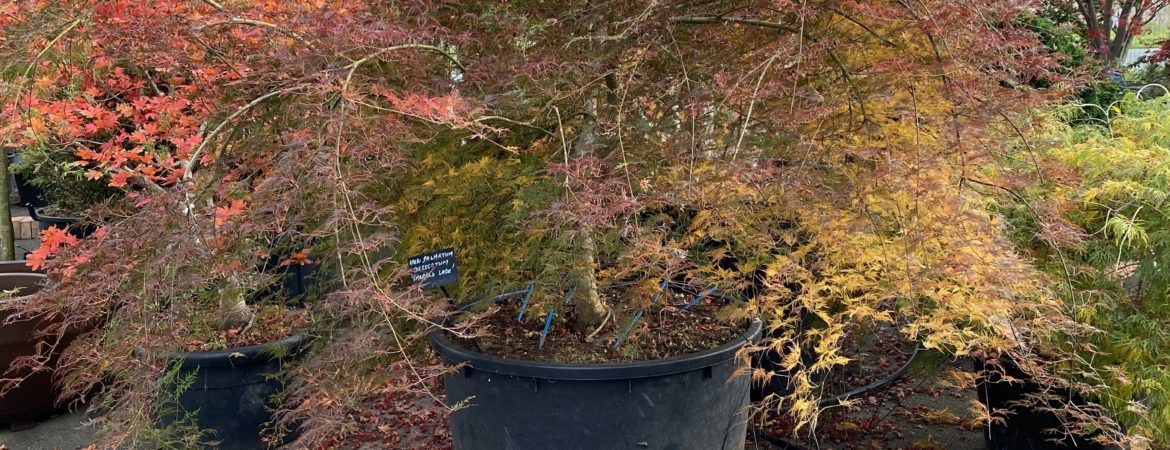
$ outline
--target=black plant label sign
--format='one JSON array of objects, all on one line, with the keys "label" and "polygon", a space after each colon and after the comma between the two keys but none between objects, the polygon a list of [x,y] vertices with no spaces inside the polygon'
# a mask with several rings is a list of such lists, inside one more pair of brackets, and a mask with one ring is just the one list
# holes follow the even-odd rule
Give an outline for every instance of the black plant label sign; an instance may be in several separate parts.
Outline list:
[{"label": "black plant label sign", "polygon": [[458,277],[454,247],[412,256],[407,263],[411,274],[411,281],[416,284],[421,283],[424,290],[444,286],[456,282]]}]

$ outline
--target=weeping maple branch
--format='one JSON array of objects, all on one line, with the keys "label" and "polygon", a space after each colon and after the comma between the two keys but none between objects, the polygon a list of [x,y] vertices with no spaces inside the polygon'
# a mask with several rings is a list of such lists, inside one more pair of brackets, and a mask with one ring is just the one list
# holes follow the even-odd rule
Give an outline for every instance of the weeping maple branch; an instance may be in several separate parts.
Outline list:
[{"label": "weeping maple branch", "polygon": [[[1039,222],[1043,221],[1042,217],[1024,196],[1011,188],[967,176],[963,176],[960,180],[960,183],[973,183],[1001,190],[1009,194],[1028,209],[1029,213]],[[1076,289],[1072,279],[1072,273],[1067,260],[1060,247],[1056,242],[1041,236],[1056,252],[1060,260],[1067,285],[1071,291]]]},{"label": "weeping maple branch", "polygon": [[[762,27],[797,34],[802,34],[814,42],[819,42],[820,38],[803,29],[799,29],[780,23],[748,18],[721,16],[697,16],[693,17],[680,17],[671,19],[671,23],[696,25],[703,24],[731,23]],[[857,100],[862,118],[862,123],[866,124],[871,122],[866,108],[863,94],[854,81],[849,70],[834,49],[830,48],[828,53],[834,65],[841,71],[844,81],[849,85],[854,96]],[[877,33],[873,29],[838,10],[829,8],[830,10],[862,28],[881,41],[885,46],[898,47],[896,43]]]},{"label": "weeping maple branch", "polygon": [[456,56],[446,50],[436,46],[423,44],[401,44],[380,49],[364,57],[353,62],[344,68],[350,69],[345,80],[344,86],[349,86],[353,75],[360,66],[373,59],[380,58],[383,54],[400,50],[410,49],[423,50],[440,54],[450,61],[462,71],[466,71],[466,67],[460,62]]},{"label": "weeping maple branch", "polygon": [[671,23],[680,24],[704,24],[731,23],[755,26],[779,30],[791,33],[800,33],[800,30],[783,24],[755,19],[737,17],[715,16],[698,16],[694,17],[680,17],[671,19]]},{"label": "weeping maple branch", "polygon": [[845,13],[839,9],[831,6],[827,6],[826,9],[840,16],[861,28],[869,34],[882,42],[885,46],[897,48],[900,46],[888,38],[878,33],[872,28],[864,23]]},{"label": "weeping maple branch", "polygon": [[208,134],[202,138],[200,145],[193,151],[188,160],[183,163],[183,180],[190,180],[192,171],[197,167],[198,160],[207,145],[230,123],[239,116],[268,99],[280,95],[302,89],[302,87],[297,86],[278,90],[270,92],[255,99],[238,109],[230,115]]},{"label": "weeping maple branch", "polygon": [[289,29],[271,23],[258,20],[241,18],[231,18],[226,20],[214,22],[198,26],[194,29],[200,33],[207,29],[219,26],[240,25],[245,25],[266,28],[279,32],[300,43],[311,50],[316,50],[314,45],[299,34]]}]

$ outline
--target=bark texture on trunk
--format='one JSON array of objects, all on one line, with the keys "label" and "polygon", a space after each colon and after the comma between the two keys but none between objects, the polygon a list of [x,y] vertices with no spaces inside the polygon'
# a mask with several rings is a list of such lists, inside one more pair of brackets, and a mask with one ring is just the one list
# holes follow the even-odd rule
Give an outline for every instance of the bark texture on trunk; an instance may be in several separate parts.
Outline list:
[{"label": "bark texture on trunk", "polygon": [[[577,327],[582,330],[598,326],[605,318],[609,311],[607,307],[600,299],[596,277],[596,245],[593,239],[586,230],[580,246],[581,256],[580,267],[576,275],[577,283],[583,294],[575,304],[576,322]],[[599,138],[596,120],[598,105],[597,97],[591,97],[585,101],[585,121],[578,139],[573,148],[573,156],[577,158],[592,154],[599,144]]]},{"label": "bark texture on trunk", "polygon": [[219,303],[221,314],[221,323],[222,329],[243,328],[247,328],[251,326],[255,316],[247,304],[243,289],[238,288],[241,284],[233,276],[232,284],[237,287],[224,289],[220,294]]},{"label": "bark texture on trunk", "polygon": [[[600,298],[596,274],[597,268],[597,247],[589,229],[584,229],[580,246],[580,266],[575,274],[578,287],[583,293],[574,305],[577,328],[581,330],[599,327],[610,313],[610,309]],[[599,99],[602,95],[600,87],[592,87],[587,90],[587,97],[583,103],[584,122],[572,152],[574,158],[589,156],[600,150],[601,140],[598,122]],[[601,12],[595,14],[591,32],[596,39],[588,45],[597,46],[608,34],[608,22]],[[616,93],[619,87],[617,77],[612,71],[603,76],[605,96],[611,104],[616,104],[618,100]]]},{"label": "bark texture on trunk", "polygon": [[222,325],[222,329],[243,328],[249,327],[254,319],[254,315],[244,300],[242,296],[230,296],[221,299]]},{"label": "bark texture on trunk", "polygon": [[0,174],[3,178],[3,183],[0,183],[0,197],[5,203],[4,207],[0,207],[0,258],[7,261],[15,260],[15,239],[11,211],[11,206],[9,200],[11,189],[9,182],[9,169],[7,157],[7,148],[0,147],[3,151],[4,155],[0,155]]},{"label": "bark texture on trunk", "polygon": [[585,237],[581,247],[583,256],[582,263],[578,276],[578,283],[584,295],[577,302],[575,306],[577,328],[582,330],[598,326],[605,318],[609,312],[607,306],[601,301],[596,278],[595,243],[591,237]]},{"label": "bark texture on trunk", "polygon": [[1076,0],[1075,4],[1083,19],[1088,32],[1091,49],[1099,58],[1105,70],[1116,68],[1119,63],[1123,61],[1135,35],[1157,15],[1159,11],[1170,5],[1167,0]]}]

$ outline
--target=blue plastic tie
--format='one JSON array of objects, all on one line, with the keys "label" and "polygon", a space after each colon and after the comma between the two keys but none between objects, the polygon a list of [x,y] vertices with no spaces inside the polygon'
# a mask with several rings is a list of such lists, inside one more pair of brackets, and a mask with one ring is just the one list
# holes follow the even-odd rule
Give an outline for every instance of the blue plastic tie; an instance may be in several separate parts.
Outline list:
[{"label": "blue plastic tie", "polygon": [[[615,349],[619,348],[622,343],[632,332],[633,328],[643,315],[645,309],[639,309],[627,326],[624,332],[615,339],[613,347]],[[652,300],[652,304],[656,304],[664,291],[668,284],[668,280],[664,278],[660,282],[660,287],[658,292]]]},{"label": "blue plastic tie", "polygon": [[660,282],[660,286],[659,290],[653,299],[651,305],[656,304],[668,284],[668,282],[665,278]]},{"label": "blue plastic tie", "polygon": [[716,287],[712,287],[694,297],[690,302],[681,309],[681,311],[686,311],[692,307],[698,304],[700,301],[716,291]]},{"label": "blue plastic tie", "polygon": [[555,314],[555,305],[550,311],[548,315],[542,332],[540,338],[538,345],[538,349],[543,349],[544,344],[552,322],[553,318]]},{"label": "blue plastic tie", "polygon": [[632,332],[633,328],[638,321],[642,317],[644,310],[640,309],[636,313],[627,326],[624,332],[615,339],[613,346],[614,350],[618,349],[626,337],[627,338]]},{"label": "blue plastic tie", "polygon": [[532,294],[536,286],[536,283],[531,283],[528,288],[523,301],[521,307],[517,320],[521,321],[523,317],[530,300]]}]

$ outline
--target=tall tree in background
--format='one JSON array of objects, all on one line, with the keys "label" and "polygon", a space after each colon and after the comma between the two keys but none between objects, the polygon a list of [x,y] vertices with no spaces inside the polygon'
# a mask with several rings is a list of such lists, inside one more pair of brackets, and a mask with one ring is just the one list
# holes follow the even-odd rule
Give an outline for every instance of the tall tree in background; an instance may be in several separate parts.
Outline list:
[{"label": "tall tree in background", "polygon": [[1105,69],[1113,68],[1122,61],[1134,37],[1142,33],[1145,26],[1164,8],[1170,5],[1170,0],[1050,0],[1046,6],[1050,10],[1066,10],[1075,7],[1079,13],[1092,50],[1101,60]]}]

